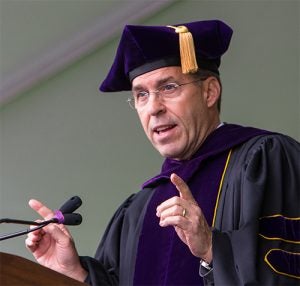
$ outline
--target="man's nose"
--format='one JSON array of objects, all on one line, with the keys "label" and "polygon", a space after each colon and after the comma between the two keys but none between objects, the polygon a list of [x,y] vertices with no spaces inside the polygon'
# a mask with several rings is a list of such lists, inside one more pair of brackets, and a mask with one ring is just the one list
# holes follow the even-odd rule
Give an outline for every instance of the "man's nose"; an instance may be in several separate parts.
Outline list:
[{"label": "man's nose", "polygon": [[156,115],[165,111],[166,108],[161,96],[160,95],[159,93],[151,92],[151,95],[150,93],[149,98],[146,106],[147,110],[148,111],[150,115]]}]

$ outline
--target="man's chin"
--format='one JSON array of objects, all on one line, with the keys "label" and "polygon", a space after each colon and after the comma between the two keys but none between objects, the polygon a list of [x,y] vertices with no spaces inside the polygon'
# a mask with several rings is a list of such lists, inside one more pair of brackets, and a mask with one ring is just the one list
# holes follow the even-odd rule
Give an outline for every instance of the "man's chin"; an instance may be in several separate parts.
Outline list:
[{"label": "man's chin", "polygon": [[170,149],[169,151],[167,148],[167,151],[164,147],[164,149],[160,149],[156,148],[156,149],[160,154],[162,157],[176,160],[180,160],[178,158],[180,157],[179,153],[174,151],[172,153]]}]

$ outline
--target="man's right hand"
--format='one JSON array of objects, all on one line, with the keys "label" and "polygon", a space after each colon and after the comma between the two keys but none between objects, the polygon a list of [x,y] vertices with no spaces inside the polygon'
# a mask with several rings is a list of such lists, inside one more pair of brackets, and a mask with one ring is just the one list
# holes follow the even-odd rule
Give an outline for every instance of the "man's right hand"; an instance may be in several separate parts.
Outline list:
[{"label": "man's right hand", "polygon": [[[56,224],[49,224],[43,228],[29,233],[25,242],[26,246],[32,253],[35,258],[41,265],[45,266],[72,278],[83,282],[87,276],[87,272],[82,268],[74,242],[68,230],[65,226]],[[37,200],[32,199],[29,202],[30,207],[46,220],[53,218],[54,212]]]}]

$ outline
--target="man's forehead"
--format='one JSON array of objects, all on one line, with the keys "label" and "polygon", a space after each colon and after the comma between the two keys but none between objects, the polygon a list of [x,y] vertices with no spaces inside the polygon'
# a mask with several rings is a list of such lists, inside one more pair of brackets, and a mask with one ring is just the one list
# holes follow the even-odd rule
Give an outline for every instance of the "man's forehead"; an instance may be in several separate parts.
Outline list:
[{"label": "man's forehead", "polygon": [[187,76],[183,74],[180,67],[176,66],[171,66],[173,67],[165,67],[154,70],[141,75],[132,80],[132,88],[150,83],[154,84],[158,84],[171,80],[179,80]]}]

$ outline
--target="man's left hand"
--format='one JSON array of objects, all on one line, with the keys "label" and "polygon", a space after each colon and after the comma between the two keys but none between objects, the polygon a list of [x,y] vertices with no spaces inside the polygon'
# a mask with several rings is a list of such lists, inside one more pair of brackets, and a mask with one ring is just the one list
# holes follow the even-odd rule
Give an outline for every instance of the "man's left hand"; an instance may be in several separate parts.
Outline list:
[{"label": "man's left hand", "polygon": [[179,196],[175,196],[165,201],[157,207],[157,215],[160,219],[159,223],[161,227],[174,226],[175,230],[179,237],[189,248],[192,254],[200,258],[209,263],[212,261],[212,232],[205,218],[201,209],[194,198],[187,184],[177,175],[173,173],[170,178],[172,183],[174,184],[179,193]]}]

